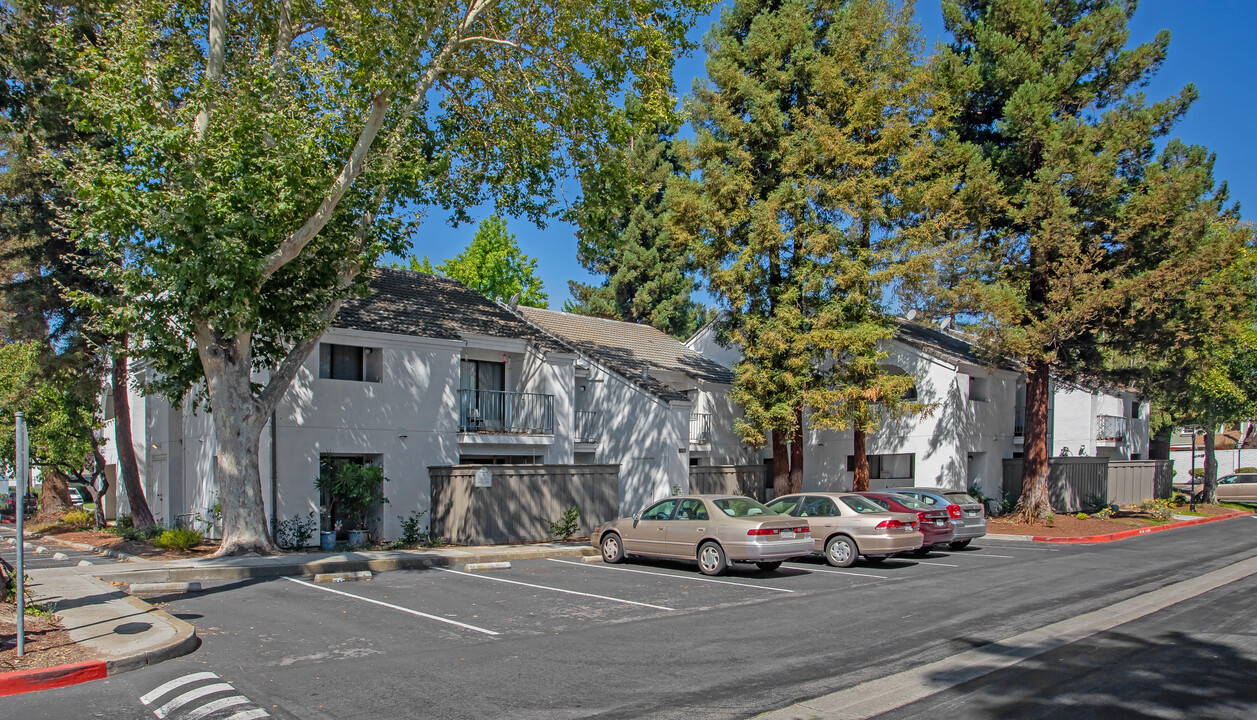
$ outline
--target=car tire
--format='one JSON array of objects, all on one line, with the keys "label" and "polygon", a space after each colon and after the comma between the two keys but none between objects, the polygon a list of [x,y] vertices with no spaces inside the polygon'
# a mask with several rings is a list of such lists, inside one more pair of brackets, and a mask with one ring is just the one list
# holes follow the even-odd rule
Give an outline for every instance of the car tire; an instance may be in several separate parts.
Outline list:
[{"label": "car tire", "polygon": [[859,556],[857,546],[848,536],[836,535],[827,541],[825,547],[825,560],[834,567],[850,567]]},{"label": "car tire", "polygon": [[603,560],[607,563],[618,563],[623,561],[625,557],[622,541],[618,534],[613,533],[609,533],[602,538],[600,545]]},{"label": "car tire", "polygon": [[966,547],[971,543],[971,539],[967,539],[965,540],[957,541],[953,541],[949,543],[950,548],[954,550],[958,550],[962,549]]},{"label": "car tire", "polygon": [[700,571],[706,575],[714,576],[722,574],[726,569],[728,565],[727,557],[721,546],[715,542],[709,541],[702,544],[698,549],[697,556]]},{"label": "car tire", "polygon": [[783,564],[782,561],[765,561],[755,563],[759,569],[765,571],[773,571],[778,569]]}]

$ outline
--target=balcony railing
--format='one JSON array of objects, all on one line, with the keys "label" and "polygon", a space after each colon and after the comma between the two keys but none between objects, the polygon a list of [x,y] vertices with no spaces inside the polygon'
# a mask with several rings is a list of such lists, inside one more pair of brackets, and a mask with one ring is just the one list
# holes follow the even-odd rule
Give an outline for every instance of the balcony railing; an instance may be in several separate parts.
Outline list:
[{"label": "balcony railing", "polygon": [[704,445],[710,444],[711,440],[711,415],[706,413],[695,413],[690,416],[689,436],[691,444]]},{"label": "balcony railing", "polygon": [[598,412],[592,411],[576,410],[575,413],[575,434],[574,441],[578,443],[598,443],[598,435],[596,425]]},{"label": "balcony railing", "polygon": [[1015,409],[1014,430],[1014,437],[1024,437],[1025,433],[1025,425],[1026,409],[1024,405],[1017,405]]},{"label": "balcony railing", "polygon": [[554,434],[553,396],[548,394],[484,390],[459,389],[459,432],[530,434]]},{"label": "balcony railing", "polygon": [[1127,422],[1127,418],[1119,416],[1103,415],[1097,416],[1097,427],[1096,440],[1121,441],[1126,439],[1128,430]]}]

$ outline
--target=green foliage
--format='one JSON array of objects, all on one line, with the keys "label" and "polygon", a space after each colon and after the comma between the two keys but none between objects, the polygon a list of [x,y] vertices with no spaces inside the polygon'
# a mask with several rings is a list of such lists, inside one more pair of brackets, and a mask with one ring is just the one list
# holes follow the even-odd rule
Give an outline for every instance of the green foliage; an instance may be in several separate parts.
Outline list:
[{"label": "green foliage", "polygon": [[365,530],[369,514],[379,505],[389,501],[384,495],[383,483],[388,481],[380,467],[366,464],[350,463],[337,464],[325,463],[321,473],[315,482],[316,488],[329,493],[333,499],[336,510],[344,513],[350,523],[349,530]]},{"label": "green foliage", "polygon": [[93,446],[91,433],[100,425],[97,413],[98,404],[93,391],[87,391],[75,366],[45,367],[48,351],[41,341],[0,344],[0,414],[9,420],[0,424],[0,456],[12,458],[14,450],[14,412],[23,411],[27,420],[29,444],[34,459],[61,469],[76,477],[91,463]]},{"label": "green foliage", "polygon": [[1090,516],[1085,512],[1079,512],[1074,516],[1079,520],[1086,520]]},{"label": "green foliage", "polygon": [[1157,520],[1169,520],[1173,514],[1173,509],[1170,501],[1165,499],[1149,499],[1142,502],[1138,505],[1139,509],[1147,513]]},{"label": "green foliage", "polygon": [[114,527],[109,529],[109,532],[122,538],[129,541],[148,541],[161,535],[167,529],[159,525],[146,529],[140,529],[136,528],[131,524],[124,524],[120,523]]},{"label": "green foliage", "polygon": [[134,528],[133,517],[128,513],[123,513],[118,516],[115,527],[119,529]]},{"label": "green foliage", "polygon": [[1054,513],[1049,511],[1045,513],[1041,516],[1044,524],[1048,527],[1053,527],[1055,522],[1056,518]]},{"label": "green foliage", "polygon": [[1091,515],[1093,518],[1102,519],[1109,519],[1113,517],[1114,513],[1110,506],[1105,506]]},{"label": "green foliage", "polygon": [[62,515],[60,519],[61,523],[67,526],[77,528],[86,528],[91,527],[94,523],[94,517],[92,513],[82,509],[75,509],[67,512]]},{"label": "green foliage", "polygon": [[580,530],[580,509],[578,505],[573,505],[563,512],[560,518],[551,522],[550,525],[552,536],[562,541],[567,541]]},{"label": "green foliage", "polygon": [[1107,498],[1105,496],[1098,494],[1089,494],[1085,501],[1085,505],[1093,511],[1095,511],[1108,506]]},{"label": "green foliage", "polygon": [[318,527],[318,523],[315,511],[310,511],[306,516],[296,515],[287,519],[278,520],[276,531],[276,541],[280,548],[287,549],[300,549],[308,546]]},{"label": "green foliage", "polygon": [[1169,502],[1175,507],[1182,507],[1189,504],[1189,499],[1186,494],[1175,492]]},{"label": "green foliage", "polygon": [[402,534],[396,544],[401,547],[414,547],[426,542],[429,536],[423,529],[423,517],[426,511],[412,511],[408,517],[398,516],[402,529]]},{"label": "green foliage", "polygon": [[545,308],[549,306],[542,281],[536,272],[537,259],[524,254],[518,246],[515,235],[507,230],[506,220],[494,215],[483,220],[469,245],[463,252],[434,267],[426,256],[421,261],[412,256],[409,260],[409,270],[440,275],[457,280],[490,299],[505,302],[517,294],[519,304],[534,307]]},{"label": "green foliage", "polygon": [[1257,474],[1257,468],[1251,467],[1241,467],[1233,471],[1237,474]]},{"label": "green foliage", "polygon": [[205,539],[201,532],[191,529],[181,528],[165,530],[155,537],[152,542],[155,547],[165,549],[175,549],[183,551],[189,551],[200,546]]},{"label": "green foliage", "polygon": [[1189,474],[1194,477],[1199,478],[1204,477],[1206,470],[1202,467],[1197,468],[1189,469]]}]

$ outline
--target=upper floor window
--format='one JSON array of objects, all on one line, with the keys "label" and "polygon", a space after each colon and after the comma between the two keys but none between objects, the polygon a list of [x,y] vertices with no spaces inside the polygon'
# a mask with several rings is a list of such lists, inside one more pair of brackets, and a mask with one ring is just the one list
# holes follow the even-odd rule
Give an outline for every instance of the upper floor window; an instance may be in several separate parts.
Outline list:
[{"label": "upper floor window", "polygon": [[319,377],[325,379],[347,380],[365,382],[380,382],[382,378],[382,352],[380,348],[375,348],[327,343],[319,343]]},{"label": "upper floor window", "polygon": [[983,377],[969,376],[969,400],[975,402],[987,402],[989,399],[989,379]]}]

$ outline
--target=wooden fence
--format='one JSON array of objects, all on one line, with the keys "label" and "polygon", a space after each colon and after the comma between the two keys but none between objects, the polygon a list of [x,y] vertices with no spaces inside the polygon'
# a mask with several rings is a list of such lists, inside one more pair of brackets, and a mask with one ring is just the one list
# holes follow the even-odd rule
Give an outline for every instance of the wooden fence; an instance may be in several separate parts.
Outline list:
[{"label": "wooden fence", "polygon": [[[594,526],[618,517],[619,465],[460,465],[428,467],[432,494],[430,526],[432,535],[446,537],[452,544],[467,545],[544,541],[550,537],[550,524],[574,504],[581,509],[578,536],[587,536]],[[491,474],[490,487],[477,487],[476,473],[486,467]]]},{"label": "wooden fence", "polygon": [[768,467],[762,464],[742,466],[690,466],[689,484],[691,493],[717,493],[747,495],[761,501],[765,501],[765,487],[768,476]]},{"label": "wooden fence", "polygon": [[[1131,505],[1153,498],[1169,498],[1171,490],[1172,466],[1168,460],[1114,461],[1100,457],[1058,457],[1049,459],[1048,494],[1053,510],[1057,512],[1074,512],[1095,510],[1092,498],[1101,499],[1107,504]],[[1015,502],[1021,496],[1022,486],[1023,458],[1003,460],[1003,488],[1009,499]]]}]

